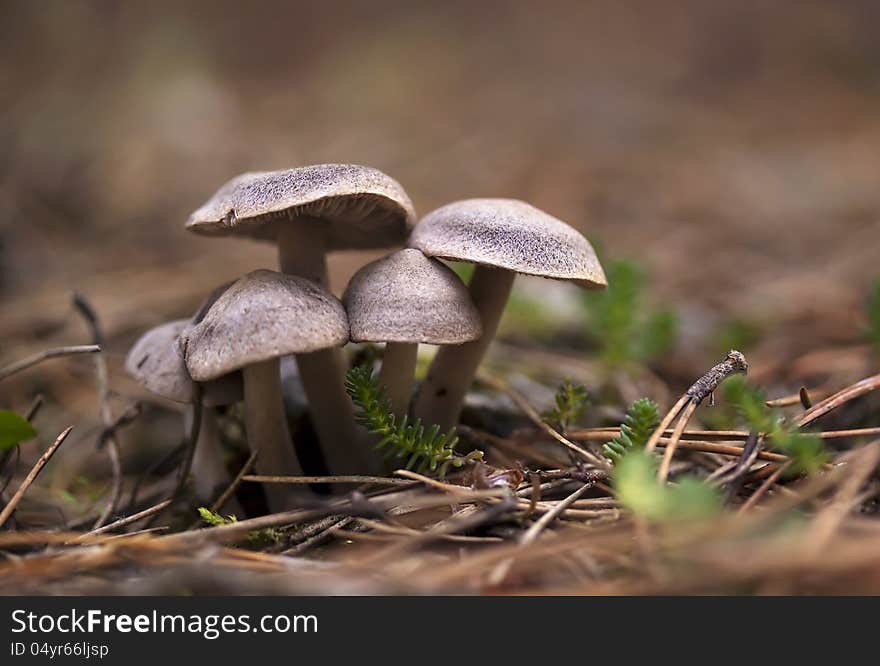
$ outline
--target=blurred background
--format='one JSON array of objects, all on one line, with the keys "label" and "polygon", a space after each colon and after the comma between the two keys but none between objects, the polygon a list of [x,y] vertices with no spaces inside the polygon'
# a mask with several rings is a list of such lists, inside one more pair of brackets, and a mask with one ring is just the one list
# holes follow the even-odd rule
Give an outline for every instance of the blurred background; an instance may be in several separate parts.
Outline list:
[{"label": "blurred background", "polygon": [[[818,349],[862,348],[867,290],[880,272],[880,10],[878,2],[512,2],[481,1],[211,2],[0,2],[0,365],[52,345],[88,342],[88,330],[69,304],[74,289],[89,298],[106,329],[113,387],[126,390],[120,367],[125,351],[142,330],[167,319],[187,316],[214,285],[277,261],[271,245],[196,237],[184,231],[183,222],[223,181],[240,172],[327,162],[356,162],[380,168],[403,183],[421,214],[454,199],[485,195],[525,199],[582,230],[600,250],[604,263],[625,259],[643,273],[645,303],[673,311],[678,327],[671,348],[657,363],[673,377],[694,377],[729,343],[752,348],[753,367],[768,374],[789,371],[791,360]],[[89,360],[48,363],[0,386],[2,405],[24,411],[35,393],[48,391],[69,414],[97,416]],[[520,281],[519,299],[539,295],[547,317],[577,321],[580,295],[572,286]],[[333,286],[339,294],[352,272],[375,254],[332,257]],[[505,336],[514,339],[537,322],[506,321]],[[865,360],[834,354],[860,373]],[[544,345],[563,348],[567,338],[549,336]]]}]

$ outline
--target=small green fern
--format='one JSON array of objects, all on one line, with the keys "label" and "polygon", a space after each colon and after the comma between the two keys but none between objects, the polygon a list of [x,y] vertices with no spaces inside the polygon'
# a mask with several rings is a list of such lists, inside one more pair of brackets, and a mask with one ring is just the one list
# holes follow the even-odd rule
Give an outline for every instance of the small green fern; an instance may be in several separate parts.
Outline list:
[{"label": "small green fern", "polygon": [[666,309],[652,310],[646,306],[647,277],[644,271],[634,263],[624,260],[608,262],[606,273],[609,287],[603,291],[585,292],[582,297],[588,333],[601,348],[601,358],[610,367],[650,361],[663,355],[674,345],[677,327],[677,319],[673,311]]},{"label": "small green fern", "polygon": [[769,447],[790,456],[792,463],[790,470],[791,474],[811,473],[821,468],[828,458],[822,440],[814,434],[802,432],[785,424],[779,410],[767,408],[764,394],[760,389],[748,383],[744,377],[736,376],[728,379],[724,385],[724,397],[732,404],[751,430],[763,433]]},{"label": "small green fern", "polygon": [[443,435],[436,424],[426,429],[418,418],[411,424],[405,415],[398,423],[384,390],[373,376],[369,365],[351,368],[346,375],[346,389],[357,409],[356,420],[372,434],[380,438],[376,448],[388,447],[388,455],[406,460],[406,468],[434,472],[444,475],[449,466],[460,467],[468,461],[482,458],[482,452],[475,451],[465,456],[456,455],[454,448],[458,440],[453,429]]},{"label": "small green fern", "polygon": [[581,385],[573,384],[567,377],[557,390],[554,400],[555,404],[553,408],[543,413],[542,417],[545,422],[557,428],[562,432],[566,432],[583,412],[587,405],[588,395],[587,390]]},{"label": "small green fern", "polygon": [[603,446],[603,454],[616,465],[629,450],[643,448],[650,436],[659,424],[659,416],[658,405],[653,401],[647,398],[641,398],[632,403],[628,409],[624,421],[620,427],[620,433],[613,439]]}]

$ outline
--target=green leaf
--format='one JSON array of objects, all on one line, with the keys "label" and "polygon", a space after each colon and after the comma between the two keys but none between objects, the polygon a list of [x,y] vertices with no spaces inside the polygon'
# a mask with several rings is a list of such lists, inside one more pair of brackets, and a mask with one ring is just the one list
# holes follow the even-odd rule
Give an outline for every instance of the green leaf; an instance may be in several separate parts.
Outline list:
[{"label": "green leaf", "polygon": [[666,516],[667,488],[657,483],[657,461],[653,456],[641,450],[632,450],[621,456],[615,467],[614,474],[614,486],[618,500],[635,514],[651,520],[660,520]]},{"label": "green leaf", "polygon": [[721,500],[716,490],[695,477],[687,476],[680,479],[673,485],[658,484],[657,477],[658,462],[656,458],[642,450],[634,449],[624,454],[614,468],[614,485],[618,500],[627,508],[637,515],[654,522],[677,522],[698,520],[713,516],[721,510]]},{"label": "green leaf", "polygon": [[9,410],[0,410],[0,452],[4,452],[12,448],[22,442],[31,439],[37,435],[37,432],[29,422],[14,412]]},{"label": "green leaf", "polygon": [[685,521],[698,520],[710,517],[719,513],[722,507],[721,498],[714,489],[695,477],[687,476],[680,479],[677,484],[668,487],[667,507],[668,519]]}]

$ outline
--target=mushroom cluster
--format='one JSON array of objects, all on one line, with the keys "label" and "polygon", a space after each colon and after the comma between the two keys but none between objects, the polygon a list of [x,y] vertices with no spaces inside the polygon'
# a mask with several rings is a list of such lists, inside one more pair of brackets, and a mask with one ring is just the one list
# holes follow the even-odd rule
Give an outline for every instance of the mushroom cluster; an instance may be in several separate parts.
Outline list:
[{"label": "mushroom cluster", "polygon": [[[194,458],[195,490],[200,499],[207,499],[228,478],[217,436],[213,408],[243,400],[247,443],[257,455],[257,472],[270,475],[304,474],[288,427],[281,377],[281,358],[293,356],[327,472],[335,474],[379,473],[383,467],[364,432],[358,429],[343,379],[348,366],[343,347],[349,342],[385,343],[379,378],[398,419],[410,413],[447,430],[457,423],[465,394],[496,330],[516,273],[566,280],[590,289],[606,286],[603,271],[589,242],[573,228],[526,203],[504,199],[475,199],[448,204],[417,221],[412,203],[399,183],[376,169],[354,165],[325,164],[271,172],[246,173],[229,181],[189,217],[185,228],[202,235],[244,237],[277,243],[280,272],[260,268],[214,291],[193,318],[166,323],[146,333],[130,351],[126,368],[147,390],[188,405],[188,419],[198,410],[203,425]],[[336,250],[382,248],[407,246],[359,269],[339,300],[329,290],[325,254]],[[418,344],[441,345],[420,389],[413,391]],[[303,496],[277,484],[266,492],[270,510],[284,510],[296,504]],[[471,262],[477,267],[468,286],[440,260]]]}]

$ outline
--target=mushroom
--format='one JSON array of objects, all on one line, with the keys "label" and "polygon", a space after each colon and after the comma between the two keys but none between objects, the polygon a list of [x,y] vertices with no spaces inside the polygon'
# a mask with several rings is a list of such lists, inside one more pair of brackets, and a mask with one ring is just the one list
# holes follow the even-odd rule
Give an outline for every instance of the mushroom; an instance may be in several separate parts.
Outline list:
[{"label": "mushroom", "polygon": [[417,224],[408,242],[409,246],[421,250],[426,256],[477,264],[469,286],[470,295],[481,317],[483,333],[480,339],[460,346],[440,348],[432,363],[415,404],[415,415],[444,429],[451,427],[457,422],[466,392],[495,333],[517,273],[570,281],[583,288],[604,288],[607,284],[603,270],[589,241],[574,228],[523,201],[508,199],[471,199],[451,203],[428,214]]},{"label": "mushroom", "polygon": [[[415,214],[410,200],[399,183],[380,171],[365,166],[338,164],[323,164],[280,171],[245,173],[227,182],[200,208],[191,215],[185,227],[194,232],[213,236],[234,235],[277,242],[282,272],[307,278],[327,288],[326,252],[335,250],[380,248],[402,243],[413,226]],[[351,403],[344,389],[345,362],[340,349],[326,349],[299,360],[300,374],[311,408],[314,425],[329,461],[334,458],[348,460],[341,468],[331,467],[336,472],[364,472],[351,466],[351,460],[331,452],[357,439]]]},{"label": "mushroom", "polygon": [[[178,337],[191,322],[187,318],[159,325],[143,334],[130,350],[125,365],[127,372],[146,389],[169,400],[187,404],[185,415],[185,428],[189,430],[194,419],[196,410],[201,409],[201,419],[193,462],[196,496],[203,501],[212,501],[218,489],[227,485],[230,479],[225,465],[216,415],[216,407],[232,404],[242,399],[242,386],[240,373],[232,373],[206,383],[202,387],[200,404],[196,404],[195,388],[178,349]],[[232,513],[240,512],[240,507],[234,506]]]},{"label": "mushroom", "polygon": [[[258,270],[244,276],[230,286],[205,313],[202,321],[188,328],[181,336],[185,362],[192,377],[197,381],[208,381],[240,369],[242,373],[245,405],[245,424],[250,447],[259,453],[256,465],[260,474],[295,475],[302,473],[288,429],[281,388],[280,357],[295,354],[300,368],[309,366],[309,359],[317,352],[346,344],[349,336],[348,322],[342,304],[321,286],[306,279],[266,270]],[[288,507],[292,499],[287,491],[271,486],[267,492],[271,508],[275,510]]]},{"label": "mushroom", "polygon": [[480,338],[481,330],[480,319],[465,286],[453,271],[438,261],[427,257],[417,249],[404,249],[364,266],[352,278],[342,298],[347,311],[351,330],[351,340],[355,342],[386,342],[379,381],[384,385],[394,413],[400,420],[408,410],[419,342],[437,345],[457,345]]}]

